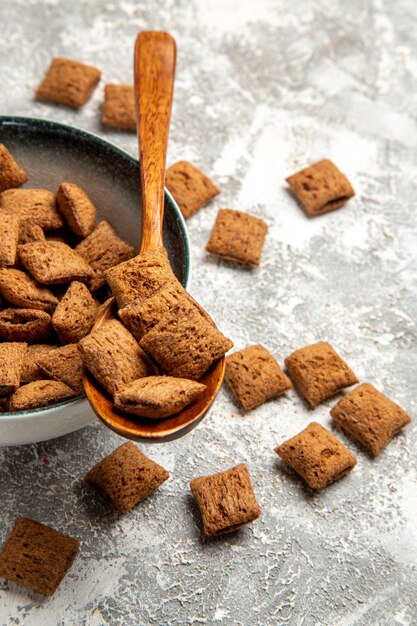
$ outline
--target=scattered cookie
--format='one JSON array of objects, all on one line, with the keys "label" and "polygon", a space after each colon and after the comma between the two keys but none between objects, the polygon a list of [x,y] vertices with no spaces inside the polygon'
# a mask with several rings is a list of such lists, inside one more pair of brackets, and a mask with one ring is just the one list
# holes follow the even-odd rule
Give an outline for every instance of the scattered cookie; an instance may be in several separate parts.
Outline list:
[{"label": "scattered cookie", "polygon": [[119,307],[122,308],[131,302],[139,298],[146,298],[150,296],[168,281],[174,281],[175,277],[170,266],[166,250],[162,247],[137,256],[127,261],[109,269],[105,272],[105,276]]},{"label": "scattered cookie", "polygon": [[86,281],[92,277],[94,273],[93,270],[83,257],[74,250],[64,243],[53,241],[27,243],[18,247],[19,258],[24,266],[32,275],[37,281],[43,284],[62,284],[74,281]]},{"label": "scattered cookie", "polygon": [[58,300],[48,288],[41,286],[23,271],[11,268],[6,269],[0,269],[0,293],[11,303],[18,307],[29,309],[34,309],[50,311],[58,305]]},{"label": "scattered cookie", "polygon": [[225,379],[238,401],[245,410],[253,409],[270,399],[279,396],[292,388],[292,383],[283,372],[277,362],[267,350],[262,345],[253,345],[234,353],[226,358]]},{"label": "scattered cookie", "polygon": [[14,392],[20,386],[21,373],[23,365],[25,354],[27,350],[27,344],[25,343],[4,342],[0,344],[0,396],[7,395]]},{"label": "scattered cookie", "polygon": [[80,108],[89,100],[100,79],[101,73],[97,68],[77,61],[61,58],[53,58],[47,71],[42,81],[36,91],[36,98],[42,100],[64,105],[74,108]]},{"label": "scattered cookie", "polygon": [[37,241],[45,241],[46,239],[44,232],[40,226],[33,222],[24,220],[20,220],[19,227],[19,244],[31,243]]},{"label": "scattered cookie", "polygon": [[352,470],[357,461],[355,457],[333,434],[316,422],[312,422],[302,431],[276,448],[277,454],[301,476],[312,489],[320,489],[337,480]]},{"label": "scattered cookie", "polygon": [[15,411],[30,410],[35,408],[44,407],[61,402],[68,399],[74,398],[77,394],[69,387],[62,382],[47,380],[38,380],[22,386],[18,389],[10,396],[9,405],[10,411]]},{"label": "scattered cookie", "polygon": [[41,380],[45,378],[45,375],[38,365],[39,360],[50,351],[58,347],[59,346],[48,344],[32,344],[28,346],[24,356],[20,379],[22,383],[28,383],[37,380]]},{"label": "scattered cookie", "polygon": [[79,346],[84,364],[99,382],[112,396],[135,379],[154,374],[153,369],[147,358],[133,337],[121,323],[116,320],[111,320],[104,323],[80,341]]},{"label": "scattered cookie", "polygon": [[244,525],[253,521],[260,516],[260,509],[254,494],[248,469],[246,464],[240,464],[225,471],[208,476],[193,479],[190,483],[191,490],[200,510],[205,535],[209,537],[235,531]]},{"label": "scattered cookie", "polygon": [[43,229],[48,230],[60,229],[63,225],[63,221],[56,208],[56,200],[55,196],[51,191],[44,189],[10,189],[0,193],[0,208],[14,215],[18,216],[21,221],[28,221],[39,226]]},{"label": "scattered cookie", "polygon": [[79,541],[36,521],[26,518],[18,518],[15,523],[12,532],[0,553],[0,577],[25,585],[44,595],[49,596],[53,595],[75,559],[79,546]]},{"label": "scattered cookie", "polygon": [[345,431],[366,448],[376,457],[382,450],[401,429],[411,421],[410,416],[397,404],[376,389],[368,382],[357,387],[341,399],[330,412],[334,420]]},{"label": "scattered cookie", "polygon": [[136,130],[136,117],[134,91],[132,86],[128,85],[110,84],[106,84],[104,91],[104,100],[101,120],[103,124],[116,128],[126,130]]},{"label": "scattered cookie", "polygon": [[19,187],[27,181],[27,176],[25,172],[17,163],[4,144],[0,144],[0,192],[10,188]]},{"label": "scattered cookie", "polygon": [[115,406],[128,413],[135,415],[154,419],[165,418],[178,412],[199,398],[207,387],[203,384],[187,379],[164,376],[150,376],[132,382],[115,395]]},{"label": "scattered cookie", "polygon": [[349,181],[339,170],[332,161],[326,159],[318,162],[300,171],[286,179],[292,191],[309,216],[316,216],[339,208],[345,204],[355,193]]},{"label": "scattered cookie", "polygon": [[47,352],[38,358],[37,364],[39,368],[44,374],[43,378],[59,381],[65,384],[72,389],[79,395],[84,394],[84,390],[82,378],[83,370],[83,364],[80,353],[76,344],[70,344]]},{"label": "scattered cookie", "polygon": [[80,187],[73,183],[64,182],[59,186],[56,198],[58,206],[65,219],[66,222],[71,230],[80,237],[85,238],[93,231],[96,218],[96,208],[85,191]]},{"label": "scattered cookie", "polygon": [[211,253],[219,256],[224,259],[229,260],[242,264],[246,264],[255,266],[259,266],[264,241],[268,228],[267,224],[261,219],[244,212],[230,209],[221,209],[218,213],[214,227],[209,240],[206,246],[206,250]]},{"label": "scattered cookie", "polygon": [[172,194],[185,218],[189,218],[201,208],[210,202],[220,191],[197,167],[186,161],[179,161],[168,168],[166,172],[166,186]]},{"label": "scattered cookie", "polygon": [[112,506],[120,513],[124,513],[128,511],[154,491],[169,478],[169,473],[164,469],[146,456],[130,441],[117,448],[91,469],[86,476],[85,480],[105,493],[109,499]]},{"label": "scattered cookie", "polygon": [[165,372],[172,376],[197,380],[205,373],[212,363],[223,356],[234,344],[220,332],[220,331],[201,315],[195,305],[184,302],[173,309],[141,339],[140,345],[161,367]]},{"label": "scattered cookie", "polygon": [[94,277],[90,280],[89,285],[90,290],[94,291],[102,286],[107,282],[103,272],[108,269],[130,259],[134,256],[134,247],[120,238],[115,231],[107,221],[103,220],[97,226],[90,235],[75,247],[76,252],[85,259],[94,270]]},{"label": "scattered cookie", "polygon": [[147,298],[140,298],[133,301],[118,311],[118,314],[124,324],[138,342],[148,332],[168,313],[183,300],[191,301],[189,296],[178,280],[174,279],[173,281],[169,281]]},{"label": "scattered cookie", "polygon": [[54,328],[57,333],[62,344],[68,344],[77,343],[90,332],[97,315],[98,309],[98,305],[86,286],[82,283],[75,281],[71,284],[56,308],[52,317],[52,323]]},{"label": "scattered cookie", "polygon": [[328,342],[319,342],[298,350],[285,359],[285,364],[290,378],[298,390],[311,406],[315,406],[329,398],[345,388],[358,383],[358,379],[350,368],[336,352]]},{"label": "scattered cookie", "polygon": [[16,263],[18,242],[19,238],[19,220],[18,216],[9,213],[3,210],[0,210],[0,268],[3,266],[12,266]]},{"label": "scattered cookie", "polygon": [[0,339],[7,341],[21,341],[29,343],[42,342],[50,336],[52,329],[51,316],[43,310],[28,309],[8,308],[0,312]]}]

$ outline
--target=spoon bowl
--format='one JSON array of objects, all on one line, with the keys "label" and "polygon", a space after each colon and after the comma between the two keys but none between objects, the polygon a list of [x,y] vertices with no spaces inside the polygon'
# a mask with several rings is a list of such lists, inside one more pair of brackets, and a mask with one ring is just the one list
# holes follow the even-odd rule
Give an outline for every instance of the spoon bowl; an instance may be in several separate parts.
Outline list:
[{"label": "spoon bowl", "polygon": [[[142,226],[140,254],[163,246],[162,229],[164,209],[164,188],[166,155],[174,82],[176,53],[175,40],[166,32],[141,32],[136,39],[134,74],[138,121],[137,125],[140,159],[140,172],[142,203]],[[112,399],[85,368],[83,378],[84,386],[88,400],[101,421],[119,435],[136,441],[159,442],[171,440],[184,435],[196,426],[202,419],[213,402],[223,381],[225,366],[225,357],[212,364],[200,380],[207,387],[200,398],[176,414],[163,419],[157,420],[128,415],[115,407]],[[107,321],[117,318],[117,308],[114,298],[110,298],[102,308],[101,312],[94,325],[94,330]],[[205,311],[195,302],[203,316],[214,326],[214,323]]]}]

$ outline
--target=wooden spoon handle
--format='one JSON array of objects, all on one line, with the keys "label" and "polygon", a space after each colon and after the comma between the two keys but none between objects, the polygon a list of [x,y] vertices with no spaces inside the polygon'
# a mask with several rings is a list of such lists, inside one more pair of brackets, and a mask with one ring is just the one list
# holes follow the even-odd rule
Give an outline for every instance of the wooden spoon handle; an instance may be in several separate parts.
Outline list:
[{"label": "wooden spoon handle", "polygon": [[135,89],[138,122],[137,126],[139,147],[142,208],[142,228],[140,254],[163,245],[162,229],[164,208],[164,190],[166,155],[173,94],[176,57],[176,47],[174,39],[167,33],[163,32],[144,31],[139,34],[136,40],[134,69]]}]

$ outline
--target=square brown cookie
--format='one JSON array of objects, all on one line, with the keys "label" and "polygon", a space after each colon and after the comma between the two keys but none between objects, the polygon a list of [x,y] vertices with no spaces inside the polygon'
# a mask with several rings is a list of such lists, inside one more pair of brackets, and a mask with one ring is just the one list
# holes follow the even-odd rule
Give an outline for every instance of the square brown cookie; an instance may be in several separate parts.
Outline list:
[{"label": "square brown cookie", "polygon": [[0,269],[0,292],[7,301],[16,306],[23,308],[50,311],[56,307],[58,300],[49,289],[40,285],[23,271],[12,268]]},{"label": "square brown cookie", "polygon": [[64,217],[66,222],[71,230],[80,237],[85,238],[93,231],[96,218],[96,208],[84,190],[76,184],[65,182],[59,186],[56,199],[60,210]]},{"label": "square brown cookie", "polygon": [[115,395],[115,406],[128,413],[153,419],[165,418],[178,412],[199,398],[206,389],[205,385],[192,380],[167,376],[149,376],[132,382]]},{"label": "square brown cookie", "polygon": [[191,490],[200,510],[205,535],[209,537],[232,532],[246,524],[252,522],[260,516],[260,509],[254,494],[248,469],[246,464],[240,464],[225,471],[208,476],[193,479],[190,483]]},{"label": "square brown cookie", "polygon": [[131,302],[139,298],[146,298],[151,296],[155,291],[161,287],[168,281],[174,281],[175,277],[170,266],[166,250],[162,247],[137,256],[116,266],[109,269],[105,272],[105,276],[119,307],[122,308]]},{"label": "square brown cookie", "polygon": [[44,311],[33,309],[8,308],[0,311],[0,339],[7,341],[22,341],[30,343],[41,342],[47,339],[50,335],[52,331],[52,327],[51,316]]},{"label": "square brown cookie", "polygon": [[46,239],[43,229],[38,225],[30,221],[20,220],[19,225],[19,244],[31,243],[37,241],[45,241]]},{"label": "square brown cookie", "polygon": [[73,60],[61,58],[53,58],[47,71],[42,81],[36,91],[36,98],[42,100],[64,105],[74,108],[78,108],[84,105],[90,98],[100,79],[101,73],[98,69],[92,66]]},{"label": "square brown cookie", "polygon": [[357,461],[355,457],[333,434],[316,422],[312,422],[302,431],[276,448],[277,454],[289,465],[314,489],[320,489],[337,480],[352,470]]},{"label": "square brown cookie", "polygon": [[171,310],[168,314],[141,339],[140,345],[161,367],[165,372],[172,376],[197,380],[205,373],[212,363],[223,356],[234,344],[220,332],[220,331],[201,315],[195,305],[184,302]]},{"label": "square brown cookie", "polygon": [[107,282],[103,272],[108,269],[130,259],[134,256],[134,247],[120,238],[115,231],[107,221],[103,220],[97,226],[90,235],[75,247],[76,252],[85,259],[94,270],[94,277],[90,280],[89,285],[90,290],[94,291],[102,286]]},{"label": "square brown cookie", "polygon": [[26,518],[18,518],[11,533],[0,554],[0,577],[25,585],[47,596],[52,596],[56,590],[75,559],[79,546],[78,540],[55,530],[39,522]]},{"label": "square brown cookie", "polygon": [[37,380],[41,380],[45,378],[45,376],[38,364],[39,359],[41,358],[50,351],[58,347],[50,344],[32,344],[28,346],[24,356],[21,374],[21,383],[28,383]]},{"label": "square brown cookie", "polygon": [[55,194],[48,190],[44,189],[10,189],[0,193],[0,208],[9,213],[17,216],[22,221],[27,221],[37,225],[46,230],[53,230],[63,226],[63,221],[56,208],[56,201]]},{"label": "square brown cookie", "polygon": [[260,260],[265,237],[268,229],[267,224],[261,219],[244,212],[230,209],[220,209],[217,216],[216,221],[209,240],[206,245],[206,250],[227,260],[234,261],[238,263],[256,266],[260,265]]},{"label": "square brown cookie", "polygon": [[378,455],[381,451],[400,430],[411,421],[410,416],[397,404],[376,389],[368,382],[357,387],[341,399],[330,412],[334,420],[345,431],[371,452],[374,456]]},{"label": "square brown cookie", "polygon": [[59,381],[65,384],[72,389],[79,395],[85,394],[82,380],[83,364],[80,353],[76,344],[70,344],[65,346],[57,348],[47,352],[38,358],[37,364],[39,368],[44,374],[44,378]]},{"label": "square brown cookie", "polygon": [[23,265],[37,281],[43,284],[63,284],[74,281],[80,281],[85,282],[93,276],[94,272],[90,265],[74,250],[64,243],[53,241],[39,241],[18,246],[19,257]]},{"label": "square brown cookie", "polygon": [[169,281],[147,298],[140,298],[133,301],[117,312],[123,323],[138,341],[148,332],[167,314],[176,306],[184,300],[191,302],[190,297],[180,283],[175,278],[173,281]]},{"label": "square brown cookie", "polygon": [[121,513],[127,512],[154,491],[169,478],[169,474],[166,470],[143,454],[132,442],[127,442],[117,448],[91,469],[86,476],[85,480],[105,493],[109,499],[112,507]]},{"label": "square brown cookie", "polygon": [[318,162],[300,171],[286,179],[292,191],[309,216],[314,216],[319,215],[341,207],[355,194],[354,190],[348,180],[339,170],[332,161],[326,159]]},{"label": "square brown cookie", "polygon": [[220,191],[209,178],[204,175],[197,167],[186,161],[179,161],[168,168],[166,172],[166,178],[165,182],[166,186],[171,193],[178,204],[181,211],[184,217],[188,218],[212,200]]},{"label": "square brown cookie", "polygon": [[112,396],[134,380],[154,373],[150,363],[136,341],[124,326],[116,320],[110,320],[94,330],[80,341],[79,346],[84,364],[99,382]]},{"label": "square brown cookie", "polygon": [[90,332],[96,318],[98,307],[97,303],[86,286],[82,283],[75,281],[71,284],[56,308],[52,317],[52,324],[59,337],[61,343],[66,344],[77,343]]},{"label": "square brown cookie", "polygon": [[295,351],[284,360],[290,378],[298,390],[311,406],[315,406],[329,398],[345,388],[358,382],[357,377],[345,362],[336,352],[328,342],[319,342]]},{"label": "square brown cookie", "polygon": [[38,380],[22,386],[13,393],[10,397],[9,405],[10,411],[16,411],[29,410],[35,408],[47,406],[75,397],[77,394],[69,387],[63,383],[58,381],[44,380]]},{"label": "square brown cookie", "polygon": [[19,219],[17,215],[14,215],[3,210],[0,210],[0,268],[3,266],[12,266],[16,263],[18,242],[19,238]]},{"label": "square brown cookie", "polygon": [[245,410],[253,409],[268,400],[284,393],[292,387],[292,383],[283,372],[277,362],[267,350],[262,345],[253,345],[234,353],[226,358],[225,379],[238,401]]},{"label": "square brown cookie", "polygon": [[25,343],[4,342],[0,344],[0,396],[12,393],[19,387],[20,383],[21,375],[25,354],[27,350],[27,344]]},{"label": "square brown cookie", "polygon": [[136,115],[134,91],[132,85],[106,84],[104,91],[104,100],[102,114],[102,123],[115,128],[134,131],[136,128]]},{"label": "square brown cookie", "polygon": [[18,187],[27,181],[27,176],[25,172],[17,163],[4,145],[0,143],[0,192],[10,188]]}]

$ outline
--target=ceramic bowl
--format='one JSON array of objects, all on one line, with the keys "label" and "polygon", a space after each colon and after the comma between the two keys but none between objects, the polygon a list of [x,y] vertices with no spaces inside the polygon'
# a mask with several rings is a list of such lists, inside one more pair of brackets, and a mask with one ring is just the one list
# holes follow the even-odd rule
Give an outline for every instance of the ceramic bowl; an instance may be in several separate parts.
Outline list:
[{"label": "ceramic bowl", "polygon": [[[139,172],[138,161],[128,153],[98,136],[76,128],[46,120],[12,117],[0,117],[0,143],[4,144],[28,174],[28,181],[23,187],[30,188],[46,188],[55,192],[62,181],[73,182],[85,189],[97,208],[98,220],[107,219],[122,238],[133,244],[137,249],[139,244],[141,210]],[[50,407],[12,413],[0,413],[0,446],[31,443],[51,439],[74,431],[97,419],[85,397],[79,397]],[[188,284],[190,268],[189,244],[184,220],[178,207],[169,192],[165,190],[164,240],[174,272],[185,288]]]}]

